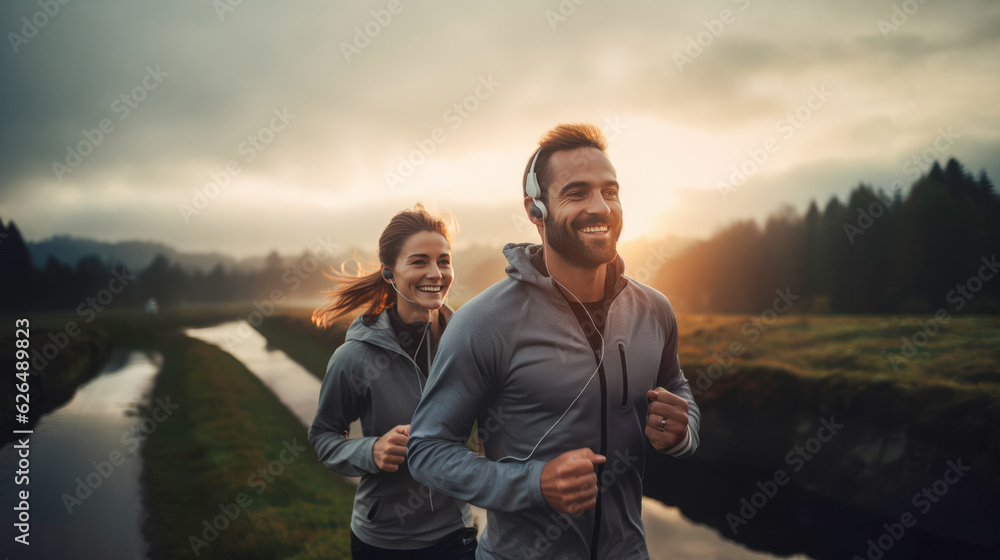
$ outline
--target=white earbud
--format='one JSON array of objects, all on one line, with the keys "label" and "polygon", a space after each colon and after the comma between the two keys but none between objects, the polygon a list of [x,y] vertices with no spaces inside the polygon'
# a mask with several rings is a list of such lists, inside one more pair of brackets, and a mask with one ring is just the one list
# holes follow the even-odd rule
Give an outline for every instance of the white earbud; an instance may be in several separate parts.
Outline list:
[{"label": "white earbud", "polygon": [[414,300],[408,298],[399,291],[395,284],[393,272],[389,268],[384,268],[382,272],[383,278],[387,280],[392,286],[397,293],[404,299],[412,303],[417,304]]}]

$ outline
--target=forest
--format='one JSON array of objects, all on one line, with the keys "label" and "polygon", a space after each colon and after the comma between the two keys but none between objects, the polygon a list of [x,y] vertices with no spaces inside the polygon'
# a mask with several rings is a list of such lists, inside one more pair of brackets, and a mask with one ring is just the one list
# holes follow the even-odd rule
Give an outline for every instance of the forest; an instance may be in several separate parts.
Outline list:
[{"label": "forest", "polygon": [[[844,203],[834,195],[821,209],[814,200],[803,215],[786,206],[759,224],[755,219],[737,222],[671,256],[647,281],[667,296],[678,311],[709,313],[754,313],[771,306],[777,291],[795,295],[794,313],[925,313],[943,309],[976,313],[1000,313],[1000,280],[990,281],[996,273],[996,254],[1000,244],[1000,197],[984,170],[974,177],[954,158],[941,167],[937,162],[907,192],[887,192],[862,183],[853,189]],[[292,261],[272,252],[259,270],[230,270],[218,263],[208,272],[187,269],[161,255],[142,270],[128,270],[120,263],[103,261],[95,256],[86,256],[71,265],[50,257],[42,268],[36,267],[17,224],[0,222],[0,313],[74,308],[81,315],[98,306],[141,306],[152,297],[162,306],[241,302],[265,298],[279,304],[286,296],[313,297],[330,285],[320,272],[338,263],[317,262],[306,254]],[[481,292],[496,276],[472,274],[485,285],[465,285],[468,294]]]}]

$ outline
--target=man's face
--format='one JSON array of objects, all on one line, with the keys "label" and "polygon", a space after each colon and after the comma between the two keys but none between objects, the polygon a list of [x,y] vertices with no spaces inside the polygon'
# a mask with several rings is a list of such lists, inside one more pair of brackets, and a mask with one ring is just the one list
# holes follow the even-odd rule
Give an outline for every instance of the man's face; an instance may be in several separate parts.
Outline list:
[{"label": "man's face", "polygon": [[547,200],[548,215],[544,230],[549,246],[567,260],[579,266],[594,268],[614,260],[617,254],[616,244],[622,229],[622,209],[618,194],[619,188],[615,170],[608,158],[596,148],[583,147],[553,153],[549,161]]}]

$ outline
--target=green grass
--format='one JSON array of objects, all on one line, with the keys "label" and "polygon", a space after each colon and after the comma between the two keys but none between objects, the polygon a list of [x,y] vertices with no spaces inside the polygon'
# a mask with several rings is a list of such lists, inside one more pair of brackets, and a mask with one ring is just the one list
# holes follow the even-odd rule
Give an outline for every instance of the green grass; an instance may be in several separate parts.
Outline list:
[{"label": "green grass", "polygon": [[[145,501],[150,517],[145,530],[151,547],[161,559],[194,558],[191,538],[201,539],[209,546],[199,547],[197,558],[286,559],[349,558],[350,520],[355,487],[321,465],[307,439],[307,429],[244,365],[217,347],[181,335],[179,328],[235,318],[230,312],[215,309],[147,317],[142,315],[106,317],[105,325],[122,347],[159,351],[164,356],[163,368],[153,387],[153,399],[168,399],[179,407],[146,441],[143,445]],[[225,530],[205,538],[203,521],[211,522],[221,514],[219,506],[240,503],[249,503]],[[280,462],[287,443],[303,448],[294,459],[286,450],[287,464]],[[267,469],[270,463],[277,475],[260,476],[259,469]]]},{"label": "green grass", "polygon": [[[780,317],[764,331],[762,327],[743,327],[751,317],[743,316],[680,314],[678,318],[680,333],[680,361],[689,379],[716,361],[712,352],[721,354],[734,342],[742,343],[745,353],[734,361],[731,372],[748,372],[758,369],[781,369],[796,375],[817,378],[840,376],[855,382],[887,382],[905,388],[945,386],[957,389],[977,389],[1000,398],[1000,317],[953,316],[904,363],[898,360],[895,369],[889,359],[889,352],[902,357],[903,337],[914,340],[914,333],[922,332],[918,321],[926,324],[930,317],[910,316],[837,316],[795,315]],[[754,343],[752,334],[758,331],[760,335]],[[922,334],[915,339],[923,343]]]},{"label": "green grass", "polygon": [[[166,361],[154,387],[154,398],[169,398],[181,407],[151,436],[143,450],[154,519],[159,529],[159,542],[154,544],[164,558],[191,558],[191,535],[203,539],[204,521],[220,516],[219,504],[238,503],[241,493],[252,501],[219,537],[198,552],[205,558],[258,558],[265,559],[349,558],[349,524],[355,487],[321,466],[306,439],[306,429],[251,372],[230,355],[213,346],[175,334],[160,341],[158,345]],[[271,482],[254,473],[276,460],[280,461],[286,443],[305,447],[294,459],[286,451],[285,458],[291,460]]]}]

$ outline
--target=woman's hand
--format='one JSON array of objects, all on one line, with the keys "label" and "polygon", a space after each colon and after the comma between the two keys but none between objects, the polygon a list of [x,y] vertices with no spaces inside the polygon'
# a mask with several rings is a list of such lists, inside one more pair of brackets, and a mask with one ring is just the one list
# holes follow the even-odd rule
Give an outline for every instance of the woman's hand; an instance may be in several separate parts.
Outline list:
[{"label": "woman's hand", "polygon": [[373,458],[378,468],[383,471],[389,472],[393,472],[397,471],[400,465],[404,462],[409,433],[410,425],[398,425],[379,438],[375,444],[373,451]]}]

